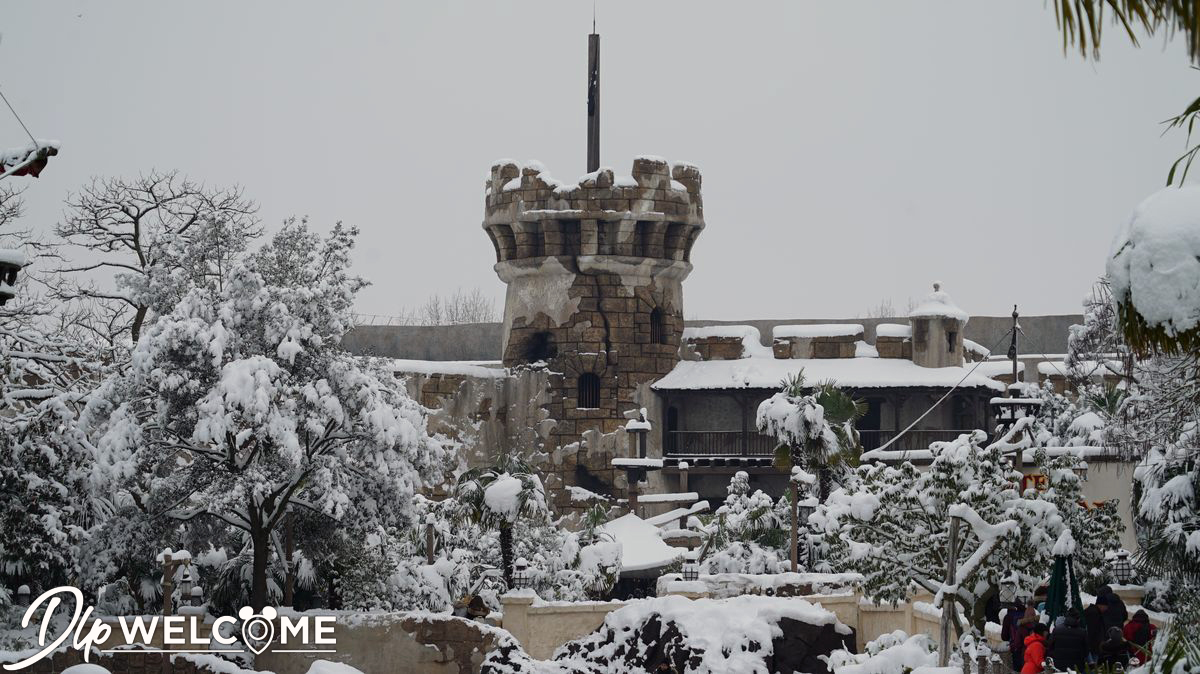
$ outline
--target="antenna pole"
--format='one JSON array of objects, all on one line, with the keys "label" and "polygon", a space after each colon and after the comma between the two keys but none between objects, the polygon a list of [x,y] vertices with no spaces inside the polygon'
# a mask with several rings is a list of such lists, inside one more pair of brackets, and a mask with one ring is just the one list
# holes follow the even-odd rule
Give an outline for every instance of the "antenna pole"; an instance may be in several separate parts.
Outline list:
[{"label": "antenna pole", "polygon": [[[600,87],[599,80],[600,36],[594,32],[588,35],[588,58],[589,62],[588,83],[588,99],[587,110],[588,116],[587,139],[587,172],[594,172],[600,167],[599,153],[600,131]],[[595,23],[595,17],[593,17],[593,32]]]}]

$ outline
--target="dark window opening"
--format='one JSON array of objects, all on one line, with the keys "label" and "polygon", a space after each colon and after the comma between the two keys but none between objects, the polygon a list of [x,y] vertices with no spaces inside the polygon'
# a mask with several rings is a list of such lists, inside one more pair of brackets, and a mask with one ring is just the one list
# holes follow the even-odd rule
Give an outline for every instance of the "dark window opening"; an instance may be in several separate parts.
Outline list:
[{"label": "dark window opening", "polygon": [[524,360],[527,362],[548,361],[552,359],[556,356],[556,348],[554,344],[552,336],[549,332],[543,331],[532,334],[526,341],[524,352]]},{"label": "dark window opening", "polygon": [[580,220],[563,220],[561,226],[562,254],[568,256],[580,256],[581,248]]},{"label": "dark window opening", "polygon": [[651,311],[649,328],[650,334],[650,342],[654,344],[669,344],[669,338],[665,324],[665,312],[660,308],[656,308]]},{"label": "dark window opening", "polygon": [[949,331],[946,333],[947,343],[947,353],[954,353],[957,339],[957,331]]},{"label": "dark window opening", "polygon": [[600,379],[595,373],[585,373],[580,375],[578,380],[577,403],[578,408],[600,408]]}]

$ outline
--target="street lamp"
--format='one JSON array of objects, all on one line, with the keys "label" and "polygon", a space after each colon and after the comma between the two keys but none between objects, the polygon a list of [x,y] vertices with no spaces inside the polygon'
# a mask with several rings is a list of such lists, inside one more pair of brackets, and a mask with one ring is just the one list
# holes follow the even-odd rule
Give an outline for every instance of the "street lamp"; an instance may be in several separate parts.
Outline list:
[{"label": "street lamp", "polygon": [[4,305],[8,300],[13,298],[16,294],[15,287],[18,273],[25,263],[25,257],[20,251],[8,249],[0,249],[0,306]]},{"label": "street lamp", "polygon": [[1072,469],[1075,474],[1079,477],[1081,481],[1088,481],[1088,463],[1084,460],[1081,459]]},{"label": "street lamp", "polygon": [[517,559],[514,564],[513,581],[514,589],[524,589],[529,587],[530,583],[530,577],[528,567],[528,563],[526,559],[522,557]]},{"label": "street lamp", "polygon": [[1133,566],[1130,561],[1128,551],[1121,549],[1116,552],[1110,564],[1110,571],[1115,581],[1119,584],[1126,584],[1133,580],[1135,574]]},{"label": "street lamp", "polygon": [[685,556],[682,569],[682,577],[684,581],[694,581],[698,580],[699,574],[699,565],[695,558],[695,553],[690,553]]}]

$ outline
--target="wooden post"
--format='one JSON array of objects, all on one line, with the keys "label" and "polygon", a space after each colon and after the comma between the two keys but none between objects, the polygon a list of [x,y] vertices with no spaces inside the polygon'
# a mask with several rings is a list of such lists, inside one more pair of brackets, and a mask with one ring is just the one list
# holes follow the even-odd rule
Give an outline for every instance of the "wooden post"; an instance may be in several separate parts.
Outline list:
[{"label": "wooden post", "polygon": [[792,573],[798,572],[798,532],[799,528],[798,523],[799,512],[798,499],[799,493],[798,486],[794,477],[790,477],[791,515],[791,530],[790,569]]},{"label": "wooden post", "polygon": [[600,163],[599,156],[600,134],[600,86],[599,82],[600,54],[600,36],[594,32],[588,36],[588,97],[587,107],[588,117],[587,140],[587,172],[591,173],[599,169]]},{"label": "wooden post", "polygon": [[435,534],[432,514],[426,519],[426,529],[425,533],[426,537],[426,557],[428,565],[433,565],[435,560]]},{"label": "wooden post", "polygon": [[178,562],[173,562],[171,554],[164,554],[162,563],[163,567],[162,589],[163,593],[163,616],[168,616],[172,615],[172,596],[174,588],[173,577]]},{"label": "wooden post", "polygon": [[[952,640],[951,633],[952,622],[955,618],[954,599],[943,591],[941,609],[942,609],[939,634],[939,667],[947,667],[949,660]],[[949,534],[947,548],[947,562],[944,587],[954,586],[957,582],[957,554],[960,518],[951,516],[949,524]]]},{"label": "wooden post", "polygon": [[295,568],[295,558],[294,513],[290,504],[286,510],[285,541],[285,578],[282,602],[284,606],[293,606],[296,573]]}]

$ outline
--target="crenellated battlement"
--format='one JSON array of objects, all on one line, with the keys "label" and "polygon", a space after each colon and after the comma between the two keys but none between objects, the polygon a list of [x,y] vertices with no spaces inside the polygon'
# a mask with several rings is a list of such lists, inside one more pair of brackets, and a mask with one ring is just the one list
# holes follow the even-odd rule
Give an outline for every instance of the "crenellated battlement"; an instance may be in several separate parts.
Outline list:
[{"label": "crenellated battlement", "polygon": [[570,184],[553,179],[537,161],[522,165],[506,159],[492,165],[487,184],[484,226],[495,247],[498,262],[539,257],[612,255],[689,262],[692,245],[704,226],[701,187],[702,178],[698,167],[684,163],[670,164],[660,157],[640,156],[634,159],[631,176],[616,176],[611,168],[602,168]]}]

